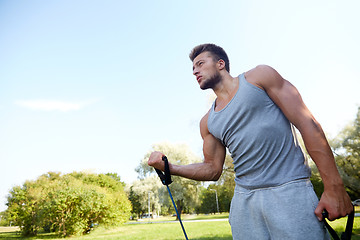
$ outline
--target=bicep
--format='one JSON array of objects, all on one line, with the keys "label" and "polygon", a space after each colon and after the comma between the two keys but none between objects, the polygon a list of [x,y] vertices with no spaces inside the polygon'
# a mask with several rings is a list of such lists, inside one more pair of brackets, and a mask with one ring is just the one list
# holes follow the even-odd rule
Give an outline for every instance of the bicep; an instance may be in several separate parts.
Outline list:
[{"label": "bicep", "polygon": [[226,150],[222,143],[209,132],[207,126],[207,116],[206,116],[201,120],[200,127],[201,135],[203,139],[203,147],[204,163],[206,163],[212,165],[213,169],[217,171],[217,175],[220,175],[217,177],[220,177],[225,159],[226,151]]},{"label": "bicep", "polygon": [[284,114],[296,127],[301,128],[301,125],[307,121],[314,119],[312,115],[306,106],[300,94],[296,88],[292,84],[285,80],[284,79],[283,87],[269,91],[269,95],[282,111]]}]

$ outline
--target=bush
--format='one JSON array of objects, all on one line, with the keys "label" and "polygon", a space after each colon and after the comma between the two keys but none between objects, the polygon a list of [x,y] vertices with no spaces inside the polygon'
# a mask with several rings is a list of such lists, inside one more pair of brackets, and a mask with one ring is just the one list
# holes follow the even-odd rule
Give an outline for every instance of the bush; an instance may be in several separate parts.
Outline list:
[{"label": "bush", "polygon": [[12,189],[8,198],[8,208],[7,212],[15,224],[20,226],[22,234],[26,236],[35,236],[41,228],[48,232],[55,232],[61,236],[79,235],[89,232],[95,224],[100,224],[111,226],[118,225],[127,221],[130,215],[131,205],[124,192],[123,187],[123,183],[108,175],[79,173],[74,173],[62,175],[58,173],[49,173],[41,176],[35,181],[27,181],[22,187],[18,186]]},{"label": "bush", "polygon": [[11,222],[10,224],[9,218],[6,211],[2,212],[0,212],[0,226],[10,226]]}]

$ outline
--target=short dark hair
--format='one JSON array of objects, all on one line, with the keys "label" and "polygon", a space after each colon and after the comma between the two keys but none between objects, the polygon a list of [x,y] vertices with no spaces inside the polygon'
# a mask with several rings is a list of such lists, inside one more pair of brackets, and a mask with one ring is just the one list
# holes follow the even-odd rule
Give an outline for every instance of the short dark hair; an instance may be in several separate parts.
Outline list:
[{"label": "short dark hair", "polygon": [[206,43],[208,44],[202,44],[195,47],[194,47],[189,55],[189,57],[191,60],[192,61],[200,54],[204,52],[208,52],[213,56],[215,61],[217,61],[221,59],[225,62],[225,68],[229,73],[230,71],[230,65],[228,57],[225,51],[220,47],[214,44]]}]

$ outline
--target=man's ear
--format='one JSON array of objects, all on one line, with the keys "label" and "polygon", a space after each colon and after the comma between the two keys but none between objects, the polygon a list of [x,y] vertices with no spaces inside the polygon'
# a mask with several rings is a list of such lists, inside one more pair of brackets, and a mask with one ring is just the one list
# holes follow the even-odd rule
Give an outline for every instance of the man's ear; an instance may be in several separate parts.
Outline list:
[{"label": "man's ear", "polygon": [[225,65],[226,65],[224,60],[220,59],[219,59],[217,63],[217,65],[219,69],[220,70],[221,70],[225,69]]}]

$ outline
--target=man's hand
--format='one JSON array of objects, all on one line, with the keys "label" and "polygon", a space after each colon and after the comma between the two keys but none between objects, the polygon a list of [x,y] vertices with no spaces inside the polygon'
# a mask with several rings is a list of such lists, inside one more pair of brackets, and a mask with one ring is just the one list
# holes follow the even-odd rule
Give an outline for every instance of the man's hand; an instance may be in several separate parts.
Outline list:
[{"label": "man's hand", "polygon": [[153,167],[162,171],[164,171],[164,161],[162,159],[163,156],[166,156],[162,153],[157,151],[153,151],[150,156],[148,161],[148,165]]},{"label": "man's hand", "polygon": [[349,214],[353,211],[353,206],[349,197],[343,186],[340,186],[336,189],[335,189],[324,191],[317,207],[315,210],[315,214],[321,222],[323,218],[322,214],[325,209],[328,213],[328,218],[330,221],[347,216]]}]

